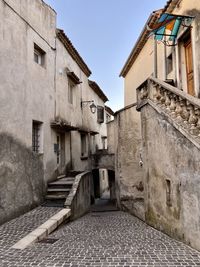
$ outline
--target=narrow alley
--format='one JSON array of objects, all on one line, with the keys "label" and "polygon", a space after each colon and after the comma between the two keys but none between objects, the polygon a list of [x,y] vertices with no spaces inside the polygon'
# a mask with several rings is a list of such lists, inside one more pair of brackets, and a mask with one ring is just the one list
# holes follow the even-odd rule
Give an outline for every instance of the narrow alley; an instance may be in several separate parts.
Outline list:
[{"label": "narrow alley", "polygon": [[36,228],[38,224],[45,221],[46,216],[50,216],[57,212],[60,208],[39,207],[24,215],[5,224],[0,227],[0,267],[6,267],[23,266],[28,267],[33,266],[50,267],[57,266],[62,267],[105,266],[150,266],[154,267],[159,266],[200,266],[200,253],[190,248],[182,243],[176,241],[147,225],[138,219],[127,213],[119,211],[101,212],[92,212],[73,222],[66,223],[60,227],[57,231],[50,235],[46,243],[43,242],[34,244],[22,251],[11,248],[12,245],[29,232]]}]

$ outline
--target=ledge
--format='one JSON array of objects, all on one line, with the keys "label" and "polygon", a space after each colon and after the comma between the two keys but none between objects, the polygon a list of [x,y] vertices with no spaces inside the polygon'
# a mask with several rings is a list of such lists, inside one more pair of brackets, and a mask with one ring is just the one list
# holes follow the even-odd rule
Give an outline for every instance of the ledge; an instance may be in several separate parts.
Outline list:
[{"label": "ledge", "polygon": [[45,238],[52,232],[65,220],[71,215],[71,210],[66,208],[64,208],[49,219],[44,223],[37,228],[29,234],[20,240],[14,245],[11,247],[14,249],[24,250],[26,248],[30,245]]}]

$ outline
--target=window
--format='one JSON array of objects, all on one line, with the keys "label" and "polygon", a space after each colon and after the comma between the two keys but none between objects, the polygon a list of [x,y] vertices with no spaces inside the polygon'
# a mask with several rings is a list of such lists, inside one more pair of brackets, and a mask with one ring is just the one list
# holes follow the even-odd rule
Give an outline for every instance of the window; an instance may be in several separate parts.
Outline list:
[{"label": "window", "polygon": [[42,128],[42,124],[41,122],[33,121],[32,126],[32,151],[36,153],[41,153],[42,151],[42,134],[41,136]]},{"label": "window", "polygon": [[107,122],[111,121],[111,117],[107,112],[106,114],[106,122]]},{"label": "window", "polygon": [[83,133],[81,133],[81,157],[87,157],[88,156],[87,141],[87,134]]},{"label": "window", "polygon": [[73,97],[74,93],[73,93],[75,85],[69,78],[68,83],[68,102],[71,104],[73,104]]},{"label": "window", "polygon": [[100,106],[97,106],[97,122],[99,123],[103,123],[104,121],[104,107]]},{"label": "window", "polygon": [[167,74],[171,73],[173,69],[173,59],[172,52],[167,58]]},{"label": "window", "polygon": [[38,64],[44,67],[45,65],[45,54],[46,54],[40,47],[35,44],[34,45],[34,61]]},{"label": "window", "polygon": [[167,206],[171,206],[172,205],[171,202],[171,181],[170,180],[166,180],[166,202]]},{"label": "window", "polygon": [[107,149],[107,137],[104,136],[100,139],[102,139],[102,149]]}]

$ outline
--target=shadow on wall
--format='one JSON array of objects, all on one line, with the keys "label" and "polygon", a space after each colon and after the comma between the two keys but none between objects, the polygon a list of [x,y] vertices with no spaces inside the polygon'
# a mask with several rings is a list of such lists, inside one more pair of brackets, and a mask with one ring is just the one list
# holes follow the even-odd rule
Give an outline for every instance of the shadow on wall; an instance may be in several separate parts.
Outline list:
[{"label": "shadow on wall", "polygon": [[11,136],[6,133],[1,133],[0,136],[0,224],[1,224],[29,210],[39,204],[43,199],[45,186],[44,185],[44,173],[42,160],[39,155],[34,155],[32,151],[26,147],[17,140]]}]

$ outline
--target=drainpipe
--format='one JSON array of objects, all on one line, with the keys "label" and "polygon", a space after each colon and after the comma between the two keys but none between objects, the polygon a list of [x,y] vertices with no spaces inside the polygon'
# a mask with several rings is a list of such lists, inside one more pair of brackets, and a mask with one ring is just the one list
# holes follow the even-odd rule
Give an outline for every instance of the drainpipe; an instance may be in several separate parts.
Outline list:
[{"label": "drainpipe", "polygon": [[57,66],[57,37],[55,37],[55,48],[53,50],[55,51],[54,66],[54,91],[55,97],[54,102],[55,100],[54,105],[54,109],[55,107],[54,114],[54,119],[56,118],[57,112],[56,113],[57,106],[56,99],[57,101],[56,97],[57,99],[56,90],[56,85],[57,87],[56,81],[57,76],[56,78],[56,76],[57,72],[56,74]]},{"label": "drainpipe", "polygon": [[72,133],[70,130],[70,165],[71,171],[73,169],[72,156]]},{"label": "drainpipe", "polygon": [[154,39],[154,75],[153,73],[154,78],[157,78],[158,74],[157,58],[157,40]]},{"label": "drainpipe", "polygon": [[164,80],[167,80],[167,56],[166,45],[164,45]]}]

